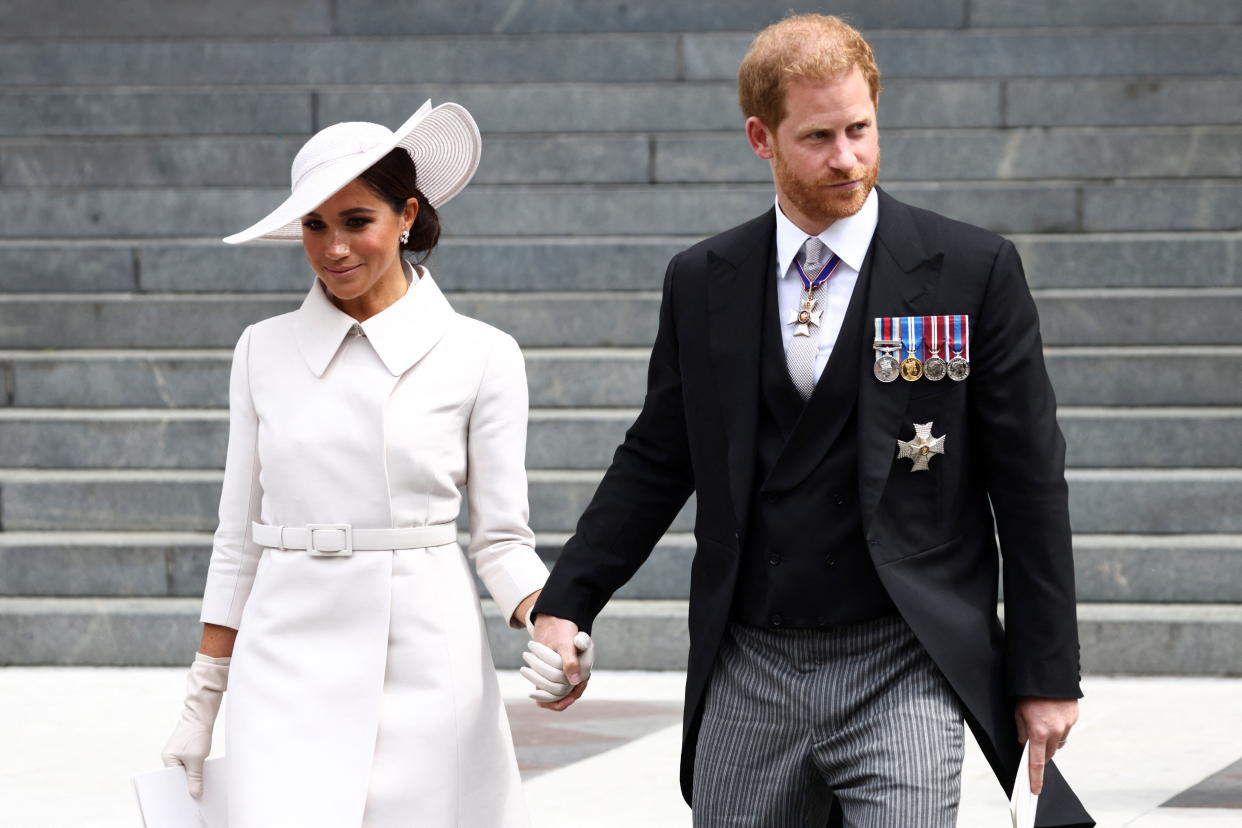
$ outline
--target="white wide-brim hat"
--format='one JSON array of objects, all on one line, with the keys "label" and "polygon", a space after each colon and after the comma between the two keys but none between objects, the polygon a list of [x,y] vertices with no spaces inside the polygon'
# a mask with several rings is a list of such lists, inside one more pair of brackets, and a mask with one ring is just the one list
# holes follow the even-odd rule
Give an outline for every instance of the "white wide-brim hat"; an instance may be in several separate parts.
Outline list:
[{"label": "white wide-brim hat", "polygon": [[302,239],[301,219],[347,185],[393,149],[400,148],[407,151],[415,164],[418,186],[433,207],[439,207],[463,189],[476,171],[481,155],[481,136],[475,121],[465,108],[455,103],[446,103],[433,107],[429,99],[395,132],[381,125],[365,122],[339,123],[325,128],[308,140],[294,158],[291,170],[291,195],[269,214],[248,228],[223,239],[227,244],[238,244],[258,239],[297,241]]}]

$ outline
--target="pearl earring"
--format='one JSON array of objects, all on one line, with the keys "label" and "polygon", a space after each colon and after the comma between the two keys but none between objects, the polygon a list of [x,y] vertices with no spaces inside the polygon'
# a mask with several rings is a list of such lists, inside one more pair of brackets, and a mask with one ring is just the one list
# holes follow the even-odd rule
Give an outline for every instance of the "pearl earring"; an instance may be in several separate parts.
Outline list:
[{"label": "pearl earring", "polygon": [[401,233],[400,238],[400,242],[403,244],[408,243],[409,239],[409,230],[407,229]]}]

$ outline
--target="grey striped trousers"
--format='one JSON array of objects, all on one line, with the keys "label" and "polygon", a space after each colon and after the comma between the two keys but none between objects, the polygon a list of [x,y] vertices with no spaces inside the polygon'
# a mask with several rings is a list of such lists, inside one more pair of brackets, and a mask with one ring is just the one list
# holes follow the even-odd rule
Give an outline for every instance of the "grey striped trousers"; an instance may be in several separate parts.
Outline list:
[{"label": "grey striped trousers", "polygon": [[726,633],[707,692],[696,754],[692,804],[695,828],[825,828],[835,796],[846,826],[857,828],[950,828],[956,824],[963,757],[963,723],[960,702],[903,619],[894,616],[854,625],[823,630],[774,630],[731,624]]}]

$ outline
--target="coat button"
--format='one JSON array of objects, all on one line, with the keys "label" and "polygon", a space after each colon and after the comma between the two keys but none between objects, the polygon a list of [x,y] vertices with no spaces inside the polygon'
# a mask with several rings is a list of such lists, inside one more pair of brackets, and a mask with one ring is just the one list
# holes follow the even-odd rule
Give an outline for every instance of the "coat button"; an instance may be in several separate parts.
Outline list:
[{"label": "coat button", "polygon": [[846,499],[839,494],[834,496],[834,501],[838,506],[842,506],[846,505]]},{"label": "coat button", "polygon": [[773,555],[769,557],[768,561],[770,565],[775,566],[780,564],[781,560],[780,555]]},{"label": "coat button", "polygon": [[780,499],[778,494],[772,493],[768,493],[763,496],[764,502],[771,504],[776,503]]},{"label": "coat button", "polygon": [[783,618],[780,614],[776,614],[772,616],[771,621],[772,626],[777,627],[781,626],[783,622]]},{"label": "coat button", "polygon": [[825,562],[828,567],[835,567],[836,563],[835,559],[831,555],[825,556]]}]

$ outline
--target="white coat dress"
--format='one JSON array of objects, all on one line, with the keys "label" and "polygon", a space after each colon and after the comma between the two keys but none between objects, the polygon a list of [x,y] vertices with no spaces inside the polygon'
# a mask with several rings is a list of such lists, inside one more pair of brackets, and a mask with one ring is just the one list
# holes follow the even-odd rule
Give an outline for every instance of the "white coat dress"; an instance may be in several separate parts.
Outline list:
[{"label": "white coat dress", "polygon": [[419,268],[404,298],[360,325],[333,305],[317,281],[298,310],[257,323],[244,331],[235,350],[230,387],[230,432],[220,514],[204,597],[201,621],[239,629],[225,702],[230,828],[389,826],[503,828],[528,825],[508,726],[497,685],[473,578],[458,543],[423,549],[358,552],[342,558],[315,557],[304,551],[259,548],[252,539],[251,522],[290,527],[339,522],[358,528],[420,527],[456,522],[464,488],[469,511],[469,558],[505,618],[547,578],[530,530],[524,461],[528,400],[522,355],[513,339],[495,328],[455,313],[425,268]]}]

